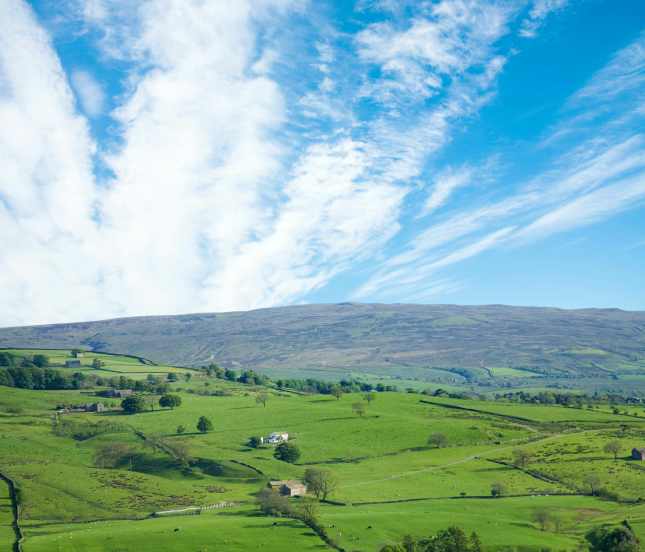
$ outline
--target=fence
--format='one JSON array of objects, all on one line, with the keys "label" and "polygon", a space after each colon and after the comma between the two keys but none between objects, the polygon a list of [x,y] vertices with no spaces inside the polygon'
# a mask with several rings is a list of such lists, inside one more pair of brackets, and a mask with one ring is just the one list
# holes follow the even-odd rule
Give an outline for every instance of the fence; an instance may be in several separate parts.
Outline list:
[{"label": "fence", "polygon": [[236,503],[230,502],[220,502],[218,503],[196,507],[189,507],[181,509],[154,512],[150,515],[153,517],[181,516],[186,515],[200,515],[206,511],[228,508],[236,506]]}]

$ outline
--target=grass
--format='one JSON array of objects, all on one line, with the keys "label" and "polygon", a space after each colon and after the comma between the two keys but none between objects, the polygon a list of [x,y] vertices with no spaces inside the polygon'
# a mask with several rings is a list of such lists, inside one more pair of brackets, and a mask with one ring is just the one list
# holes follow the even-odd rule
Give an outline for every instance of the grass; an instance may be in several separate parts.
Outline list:
[{"label": "grass", "polygon": [[[521,497],[483,500],[466,499],[448,500],[435,500],[398,504],[383,504],[352,508],[348,511],[342,508],[328,507],[323,510],[322,518],[343,547],[349,550],[376,550],[384,544],[400,541],[401,535],[410,534],[417,537],[425,536],[451,525],[458,525],[468,532],[476,531],[489,549],[505,546],[523,546],[546,547],[573,550],[585,531],[595,524],[619,521],[626,516],[641,523],[645,520],[645,507],[629,508],[617,508],[612,504],[585,497]],[[531,519],[532,513],[538,508],[547,508],[553,513],[562,515],[564,522],[561,532],[556,532],[552,527],[543,532]]]},{"label": "grass", "polygon": [[245,552],[249,550],[261,550],[265,552],[280,552],[287,546],[292,550],[304,551],[328,550],[314,533],[300,522],[288,519],[271,519],[256,515],[248,509],[197,516],[151,519],[143,521],[116,521],[85,524],[36,527],[30,529],[28,552],[120,552],[124,550],[189,551],[204,552],[223,550],[234,552]]},{"label": "grass", "polygon": [[631,422],[635,421],[632,417],[621,414],[616,415],[607,410],[601,409],[590,410],[585,408],[580,409],[555,405],[549,406],[518,403],[507,403],[495,401],[462,400],[456,399],[447,399],[439,397],[433,397],[428,400],[438,404],[458,406],[482,412],[523,419],[532,422],[541,422],[546,423],[553,422],[598,423]]},{"label": "grass", "polygon": [[12,526],[13,516],[12,505],[8,486],[5,481],[0,481],[0,547],[4,550],[11,550],[15,538],[15,534]]},{"label": "grass", "polygon": [[[109,377],[123,375],[136,379],[144,378],[149,374],[166,374],[172,372],[181,374],[194,371],[162,364],[157,364],[133,356],[97,353],[86,351],[79,359],[82,368],[71,368],[67,370],[79,371],[87,373],[93,372],[104,377]],[[30,357],[36,354],[46,355],[49,359],[51,367],[64,369],[65,361],[72,359],[71,350],[67,349],[1,349],[7,352],[22,356]],[[94,370],[91,365],[95,358],[103,362],[102,370]]]},{"label": "grass", "polygon": [[[0,387],[0,466],[21,488],[25,552],[68,550],[170,551],[179,550],[326,550],[322,541],[298,521],[259,516],[253,505],[254,495],[270,479],[300,478],[309,466],[331,470],[340,482],[331,499],[345,505],[322,505],[320,520],[345,549],[369,552],[408,533],[421,537],[454,523],[478,532],[491,551],[503,545],[551,546],[555,549],[574,549],[586,529],[596,524],[628,518],[645,539],[645,506],[601,500],[590,496],[554,496],[558,493],[584,492],[584,475],[590,471],[598,472],[609,490],[625,500],[637,500],[645,478],[644,467],[623,458],[635,443],[645,443],[645,420],[606,411],[483,401],[431,398],[409,393],[378,393],[363,418],[353,414],[352,407],[363,395],[344,395],[339,401],[329,396],[292,394],[270,390],[266,408],[255,402],[257,388],[197,376],[171,385],[183,400],[181,408],[150,411],[130,416],[117,413],[65,415],[79,423],[116,422],[116,431],[83,440],[57,436],[51,431],[54,408],[60,402],[91,402],[90,391],[36,391]],[[286,430],[303,453],[295,466],[274,459],[272,447],[252,449],[247,446],[248,437]],[[148,447],[135,431],[186,445],[196,462],[191,473],[182,472],[178,463],[165,453]],[[102,446],[124,443],[140,453],[134,464],[109,469],[95,467],[95,456]],[[218,503],[235,502],[236,507],[199,516],[143,520],[154,511]],[[534,453],[527,470],[553,478],[552,483],[490,460],[509,460],[518,446]],[[536,507],[544,505],[564,518],[560,530],[541,531],[531,519]],[[619,438],[624,451],[617,461],[602,451],[605,443]],[[202,435],[194,426],[202,414],[212,419],[214,430]],[[510,497],[488,499],[492,483],[503,482]],[[426,443],[431,433],[446,434],[446,448],[430,448]],[[0,543],[14,539],[8,531],[0,501]],[[229,396],[200,396],[197,390],[224,390]],[[180,424],[187,428],[184,434],[175,433]]]}]

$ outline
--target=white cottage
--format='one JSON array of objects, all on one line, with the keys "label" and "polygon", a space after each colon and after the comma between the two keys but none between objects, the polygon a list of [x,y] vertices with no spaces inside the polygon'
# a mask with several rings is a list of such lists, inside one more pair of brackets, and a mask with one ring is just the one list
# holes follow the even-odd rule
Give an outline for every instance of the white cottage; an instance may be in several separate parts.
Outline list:
[{"label": "white cottage", "polygon": [[264,439],[264,442],[268,444],[278,444],[289,440],[289,434],[285,432],[274,432]]}]

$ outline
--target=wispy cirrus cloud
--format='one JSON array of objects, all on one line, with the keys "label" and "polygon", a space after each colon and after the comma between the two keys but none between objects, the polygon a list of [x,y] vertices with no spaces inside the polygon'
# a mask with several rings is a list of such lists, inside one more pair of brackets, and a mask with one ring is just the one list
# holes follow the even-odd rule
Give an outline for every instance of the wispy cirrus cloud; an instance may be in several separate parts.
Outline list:
[{"label": "wispy cirrus cloud", "polygon": [[[473,256],[497,246],[518,247],[553,234],[592,224],[641,205],[645,199],[645,135],[635,130],[645,114],[630,108],[643,93],[642,76],[645,53],[642,36],[619,52],[578,91],[567,101],[564,120],[551,131],[550,139],[560,140],[559,149],[545,170],[526,181],[514,186],[515,192],[500,200],[469,209],[455,209],[443,221],[432,224],[415,235],[399,253],[388,258],[369,280],[354,291],[354,299],[377,297],[399,287],[409,289],[412,282],[421,282],[437,277],[438,269]],[[426,202],[432,206],[442,204],[451,191],[466,181],[477,177],[477,171],[470,169],[467,177],[437,184]],[[594,127],[577,127],[576,138],[563,150],[561,129],[574,127],[581,118],[594,117]],[[602,93],[611,80],[617,83],[611,94]],[[473,253],[462,257],[462,251]],[[577,106],[574,113],[569,106]],[[441,259],[451,260],[444,264]]]}]

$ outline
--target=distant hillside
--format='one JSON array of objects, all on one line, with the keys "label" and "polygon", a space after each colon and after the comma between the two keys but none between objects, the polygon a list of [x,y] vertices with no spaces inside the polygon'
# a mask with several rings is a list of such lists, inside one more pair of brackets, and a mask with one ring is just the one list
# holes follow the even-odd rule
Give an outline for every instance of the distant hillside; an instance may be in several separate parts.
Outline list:
[{"label": "distant hillside", "polygon": [[78,346],[97,350],[140,355],[157,361],[179,365],[201,365],[214,361],[223,366],[254,368],[281,375],[343,375],[350,371],[424,378],[449,371],[467,379],[510,374],[573,376],[606,376],[618,373],[645,372],[645,312],[628,312],[615,309],[564,310],[552,308],[489,306],[344,304],[291,306],[243,312],[126,318],[84,323],[62,324],[0,329],[0,347],[24,347],[57,348]]}]

